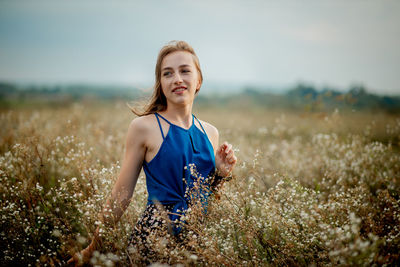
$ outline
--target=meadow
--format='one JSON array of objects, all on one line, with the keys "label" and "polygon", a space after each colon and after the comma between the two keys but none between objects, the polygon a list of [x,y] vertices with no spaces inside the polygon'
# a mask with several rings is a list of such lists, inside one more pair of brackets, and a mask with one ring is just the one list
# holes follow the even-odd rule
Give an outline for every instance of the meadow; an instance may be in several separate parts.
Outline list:
[{"label": "meadow", "polygon": [[[210,202],[207,215],[202,217],[195,206],[187,216],[187,235],[184,244],[176,244],[172,241],[156,240],[154,246],[156,253],[154,265],[166,264],[176,266],[325,266],[348,265],[367,266],[376,265],[399,266],[400,259],[400,115],[380,113],[341,111],[323,113],[260,108],[200,106],[193,111],[200,119],[210,122],[219,129],[221,142],[226,140],[234,145],[238,160],[233,179],[225,184]],[[48,106],[8,108],[0,111],[0,266],[63,266],[72,254],[87,246],[96,227],[103,224],[97,217],[118,176],[122,163],[127,128],[134,116],[123,102],[92,103],[83,101],[62,107]],[[120,221],[112,228],[101,227],[101,233],[105,241],[102,249],[94,254],[90,264],[97,266],[113,266],[140,265],[133,252],[127,248],[128,240],[135,224],[145,207],[147,198],[145,178],[142,172],[137,185],[131,203]]]}]

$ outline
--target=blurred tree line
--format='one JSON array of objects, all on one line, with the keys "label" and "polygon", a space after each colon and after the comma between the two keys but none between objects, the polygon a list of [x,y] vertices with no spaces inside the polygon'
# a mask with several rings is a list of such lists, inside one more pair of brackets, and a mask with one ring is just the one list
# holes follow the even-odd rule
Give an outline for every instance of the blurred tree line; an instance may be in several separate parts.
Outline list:
[{"label": "blurred tree line", "polygon": [[251,106],[278,109],[298,110],[310,112],[329,112],[338,109],[345,111],[381,111],[389,113],[400,113],[400,96],[383,96],[369,93],[363,85],[352,85],[345,93],[332,88],[322,88],[320,91],[313,86],[300,83],[281,94],[268,92],[264,90],[250,87],[245,88],[241,93],[228,95],[212,96],[214,97],[199,95],[197,101],[204,105],[225,105],[234,106],[239,108],[243,108]]},{"label": "blurred tree line", "polygon": [[[258,107],[266,108],[299,110],[313,112],[320,112],[331,111],[335,109],[354,111],[382,111],[390,113],[400,113],[400,96],[383,96],[369,93],[363,85],[353,85],[345,93],[331,88],[323,88],[319,90],[313,86],[302,83],[297,84],[297,85],[282,93],[272,93],[259,88],[249,87],[243,88],[242,92],[209,95],[205,93],[201,94],[196,98],[196,102],[201,106],[225,106],[241,108]],[[103,101],[109,102],[117,100],[126,101],[130,101],[145,97],[151,93],[151,90],[145,91],[133,87],[77,85],[55,86],[22,86],[10,83],[0,82],[0,108],[5,109],[18,106],[34,106],[38,105],[63,106],[78,101],[94,102]]]},{"label": "blurred tree line", "polygon": [[78,85],[50,86],[23,86],[4,82],[0,82],[0,109],[22,106],[24,107],[41,105],[62,107],[78,101],[92,102],[122,100],[136,99],[144,95],[141,90],[129,87],[113,86]]}]

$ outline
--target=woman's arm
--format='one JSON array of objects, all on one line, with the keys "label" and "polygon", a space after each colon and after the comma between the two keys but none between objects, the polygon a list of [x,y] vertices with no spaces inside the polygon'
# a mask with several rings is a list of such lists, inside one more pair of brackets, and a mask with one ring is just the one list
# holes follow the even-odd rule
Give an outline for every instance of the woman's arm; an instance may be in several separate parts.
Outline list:
[{"label": "woman's arm", "polygon": [[[128,130],[126,141],[125,153],[121,170],[118,178],[113,188],[110,196],[106,201],[106,203],[102,211],[99,216],[101,221],[108,226],[113,226],[117,223],[129,204],[134,191],[143,162],[146,150],[146,144],[145,139],[147,135],[147,131],[146,123],[140,118],[136,118],[131,123]],[[68,264],[78,265],[80,262],[79,258],[81,258],[81,262],[87,262],[90,258],[92,253],[101,246],[101,240],[98,227],[94,233],[94,237],[90,245],[79,253],[75,254],[68,262]]]},{"label": "woman's arm", "polygon": [[143,162],[146,150],[145,141],[145,137],[147,136],[146,129],[140,118],[132,121],[129,127],[126,140],[126,146],[124,158],[121,170],[118,178],[112,190],[111,195],[107,200],[105,207],[103,210],[101,218],[105,224],[112,226],[119,221],[120,218],[129,204],[138,179],[139,174],[142,167]]},{"label": "woman's arm", "polygon": [[219,185],[220,185],[222,181],[225,181],[227,177],[232,175],[232,172],[236,164],[237,159],[232,148],[232,145],[226,142],[219,146],[219,133],[217,129],[212,125],[206,122],[202,122],[204,126],[211,143],[212,143],[214,149],[215,157],[216,171],[212,174],[214,178],[212,182],[212,188],[215,189]]}]

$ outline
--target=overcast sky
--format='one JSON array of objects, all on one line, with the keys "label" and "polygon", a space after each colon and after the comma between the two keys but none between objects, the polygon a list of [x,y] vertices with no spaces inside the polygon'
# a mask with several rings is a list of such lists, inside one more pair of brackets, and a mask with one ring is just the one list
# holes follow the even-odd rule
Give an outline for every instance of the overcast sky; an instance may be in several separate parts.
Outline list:
[{"label": "overcast sky", "polygon": [[202,90],[212,90],[214,84],[225,84],[229,87],[249,85],[284,88],[301,81],[313,84],[317,87],[328,86],[345,89],[352,84],[363,84],[371,91],[381,93],[400,94],[400,1],[369,0],[303,1],[268,1],[264,0],[230,1],[190,1],[186,0],[140,1],[55,1],[0,1],[0,80],[34,83],[87,83],[144,86],[151,86],[154,79],[154,67],[159,49],[168,41],[176,39],[188,41],[195,49],[199,57],[205,80]]}]

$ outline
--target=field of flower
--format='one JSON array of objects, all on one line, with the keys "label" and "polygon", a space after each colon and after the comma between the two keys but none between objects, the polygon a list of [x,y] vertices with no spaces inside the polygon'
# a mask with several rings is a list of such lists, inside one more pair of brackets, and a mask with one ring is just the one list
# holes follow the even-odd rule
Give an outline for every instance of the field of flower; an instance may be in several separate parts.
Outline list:
[{"label": "field of flower", "polygon": [[[225,183],[217,195],[211,200],[206,217],[200,216],[195,206],[188,215],[186,242],[176,244],[171,241],[159,240],[154,245],[157,261],[162,264],[192,266],[215,265],[219,266],[320,265],[324,266],[345,265],[400,265],[400,116],[377,113],[342,113],[338,111],[331,113],[308,113],[279,110],[219,108],[200,108],[194,111],[200,119],[210,122],[219,129],[221,141],[227,140],[234,145],[239,160],[232,180]],[[124,103],[112,102],[103,104],[77,103],[65,107],[20,108],[0,111],[0,266],[63,266],[72,254],[87,246],[96,227],[101,224],[98,215],[118,176],[124,150],[125,137],[129,123],[134,117]],[[134,225],[145,207],[147,196],[144,176],[141,174],[130,205],[121,219],[113,228],[100,228],[104,241],[104,248],[94,254],[90,264],[100,266],[126,266],[130,262],[138,265],[134,252],[128,251],[127,244]]]}]

